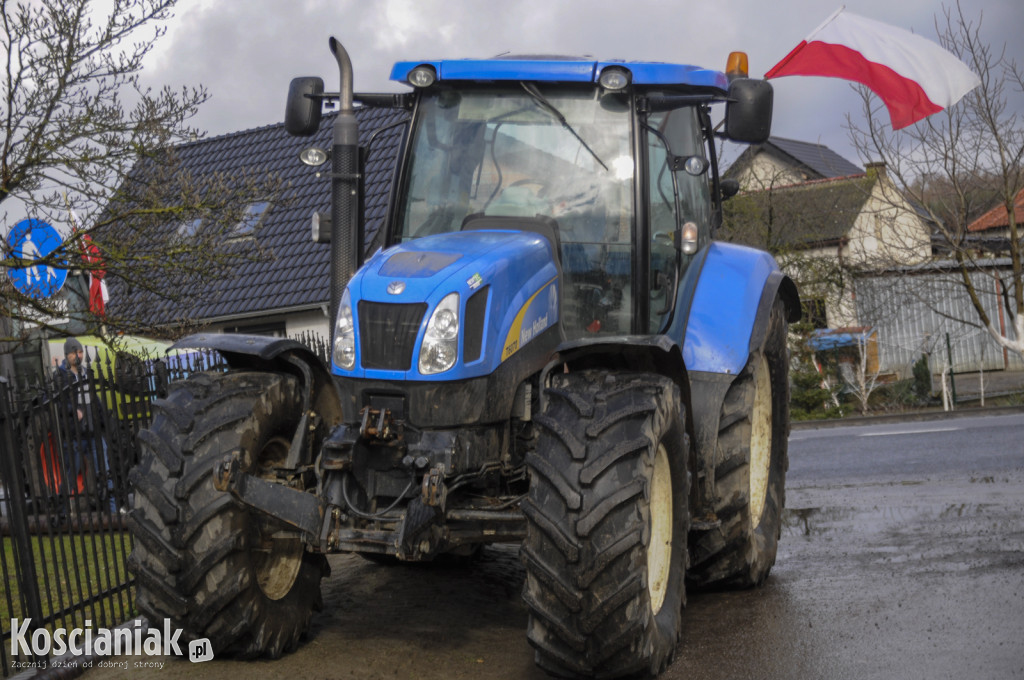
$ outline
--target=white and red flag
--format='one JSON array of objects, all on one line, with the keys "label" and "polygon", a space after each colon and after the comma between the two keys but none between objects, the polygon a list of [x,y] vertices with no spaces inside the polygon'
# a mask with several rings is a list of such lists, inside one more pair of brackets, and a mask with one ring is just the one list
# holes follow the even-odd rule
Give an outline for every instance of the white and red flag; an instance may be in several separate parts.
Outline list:
[{"label": "white and red flag", "polygon": [[980,78],[954,55],[933,42],[906,30],[847,12],[842,7],[764,75],[766,79],[794,75],[831,77],[849,80],[863,84],[880,97],[888,109],[893,130],[906,127],[928,116],[951,106],[980,84]]},{"label": "white and red flag", "polygon": [[104,317],[106,304],[109,300],[109,292],[104,278],[106,273],[102,256],[98,247],[92,240],[89,234],[85,233],[82,238],[83,262],[94,267],[89,270],[89,310],[100,317]]},{"label": "white and red flag", "polygon": [[109,294],[106,282],[104,280],[106,273],[101,252],[99,248],[87,232],[82,230],[74,211],[69,210],[73,230],[81,232],[80,246],[83,263],[88,266],[89,286],[89,311],[101,317],[105,316],[105,310],[106,304],[109,300]]}]

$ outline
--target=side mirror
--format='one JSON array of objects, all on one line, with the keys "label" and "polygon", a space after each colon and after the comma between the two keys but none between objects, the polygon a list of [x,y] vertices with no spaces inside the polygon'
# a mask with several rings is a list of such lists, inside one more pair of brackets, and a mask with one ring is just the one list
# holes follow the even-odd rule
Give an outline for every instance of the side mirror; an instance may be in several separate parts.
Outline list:
[{"label": "side mirror", "polygon": [[730,83],[725,118],[725,135],[731,140],[750,143],[764,143],[770,135],[773,100],[773,89],[769,81],[747,78],[736,78]]},{"label": "side mirror", "polygon": [[720,180],[720,190],[721,198],[723,201],[732,197],[738,193],[740,189],[740,185],[737,179],[730,178]]},{"label": "side mirror", "polygon": [[320,96],[324,90],[324,84],[322,79],[318,77],[300,77],[292,80],[290,84],[285,115],[285,129],[289,134],[297,136],[310,136],[316,133],[319,129],[322,116],[322,102]]}]

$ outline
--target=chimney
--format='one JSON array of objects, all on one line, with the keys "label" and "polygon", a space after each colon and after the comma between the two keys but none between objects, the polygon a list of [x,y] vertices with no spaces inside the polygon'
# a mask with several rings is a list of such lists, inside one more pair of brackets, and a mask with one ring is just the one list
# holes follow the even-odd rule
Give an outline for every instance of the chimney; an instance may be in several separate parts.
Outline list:
[{"label": "chimney", "polygon": [[886,178],[886,163],[883,161],[868,162],[865,167],[867,177],[870,179],[882,179]]}]

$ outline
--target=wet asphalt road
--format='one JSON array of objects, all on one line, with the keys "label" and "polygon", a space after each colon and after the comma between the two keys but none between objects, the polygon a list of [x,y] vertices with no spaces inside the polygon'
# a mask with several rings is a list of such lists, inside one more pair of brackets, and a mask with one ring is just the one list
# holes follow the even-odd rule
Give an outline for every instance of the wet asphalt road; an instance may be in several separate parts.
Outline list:
[{"label": "wet asphalt road", "polygon": [[754,591],[692,595],[685,617],[684,645],[666,677],[692,680],[725,678],[832,679],[948,678],[995,679],[1024,677],[1024,415],[794,431],[790,443],[791,466],[787,486],[787,520],[775,569],[765,587]]},{"label": "wet asphalt road", "polygon": [[[985,679],[1024,678],[1024,413],[991,417],[797,431],[791,436],[786,519],[776,567],[764,587],[751,591],[690,594],[679,655],[663,678],[683,680],[956,678]],[[482,561],[469,569],[405,566],[381,567],[352,556],[332,556],[333,575],[324,585],[326,610],[315,618],[311,638],[298,651],[275,662],[248,663],[222,660],[196,665],[174,659],[161,670],[93,669],[87,678],[342,678],[541,678],[524,637],[526,613],[519,596],[523,577],[514,546],[488,548]]]}]

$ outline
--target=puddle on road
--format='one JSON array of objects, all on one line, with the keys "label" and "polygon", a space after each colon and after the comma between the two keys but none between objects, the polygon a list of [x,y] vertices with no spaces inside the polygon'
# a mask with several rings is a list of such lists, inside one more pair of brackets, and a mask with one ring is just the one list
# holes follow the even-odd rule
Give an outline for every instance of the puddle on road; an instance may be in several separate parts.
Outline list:
[{"label": "puddle on road", "polygon": [[905,573],[962,573],[974,570],[1009,567],[1018,568],[1024,561],[1024,518],[1019,507],[1000,504],[968,503],[848,507],[812,507],[786,509],[783,519],[783,539],[780,543],[781,563],[805,561],[825,563],[840,557],[859,568],[879,568],[886,572],[898,567]]},{"label": "puddle on road", "polygon": [[964,519],[991,519],[997,529],[1020,530],[1024,523],[1019,517],[1007,517],[1003,505],[959,503],[955,504],[929,504],[906,506],[879,506],[860,508],[828,507],[786,508],[783,515],[783,533],[788,536],[821,536],[833,533],[848,532],[851,527],[856,527],[858,533],[869,534],[920,523]]}]

